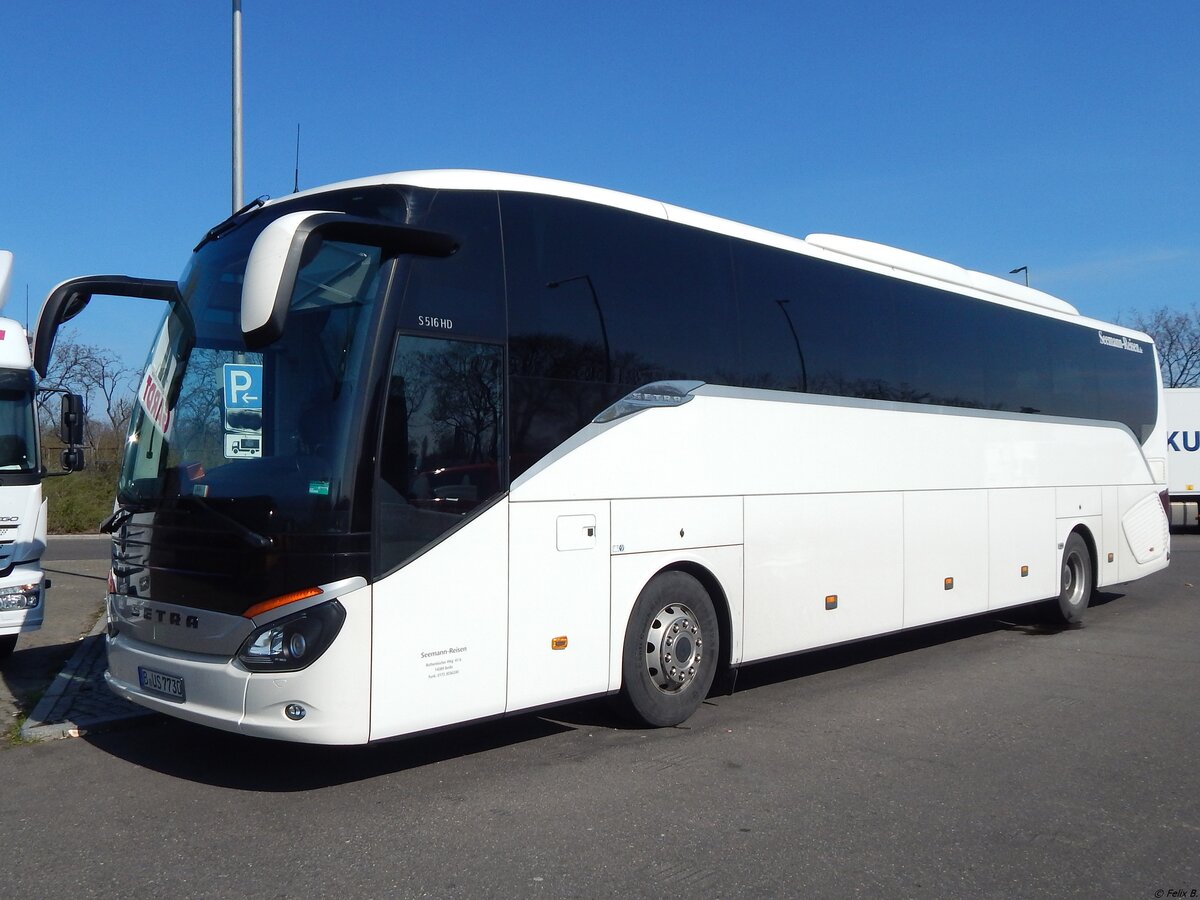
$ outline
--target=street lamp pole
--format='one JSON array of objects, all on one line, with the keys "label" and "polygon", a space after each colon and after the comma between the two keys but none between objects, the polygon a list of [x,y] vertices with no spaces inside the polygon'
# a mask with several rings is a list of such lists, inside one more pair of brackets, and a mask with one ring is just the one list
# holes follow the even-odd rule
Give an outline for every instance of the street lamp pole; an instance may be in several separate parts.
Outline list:
[{"label": "street lamp pole", "polygon": [[233,39],[232,82],[232,208],[235,213],[243,207],[243,157],[242,100],[242,68],[241,64],[242,48],[241,21],[242,15],[241,0],[232,0],[232,35]]},{"label": "street lamp pole", "polygon": [[1025,286],[1029,287],[1029,283],[1028,266],[1023,266],[1012,270],[1011,269],[1009,274],[1013,274],[1024,273],[1025,282]]}]

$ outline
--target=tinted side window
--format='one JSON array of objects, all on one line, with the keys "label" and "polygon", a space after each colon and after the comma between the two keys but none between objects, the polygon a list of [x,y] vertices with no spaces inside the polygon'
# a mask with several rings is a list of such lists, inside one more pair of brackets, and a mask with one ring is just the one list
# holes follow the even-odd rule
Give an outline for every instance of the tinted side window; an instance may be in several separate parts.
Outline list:
[{"label": "tinted side window", "polygon": [[749,386],[888,400],[1124,422],[1143,441],[1157,420],[1154,361],[1148,345],[1140,353],[1105,343],[1092,328],[759,245],[735,241],[733,253],[745,345],[745,384]]},{"label": "tinted side window", "polygon": [[909,373],[902,368],[896,348],[896,330],[900,325],[896,299],[889,281],[848,267],[837,266],[761,245],[738,241],[734,243],[733,257],[745,345],[743,384],[750,387],[803,391],[878,399],[896,399],[911,393]]},{"label": "tinted side window", "polygon": [[737,319],[732,290],[728,239],[699,230],[619,210],[576,201],[510,193],[501,197],[509,299],[513,474],[518,474],[630,389],[660,379],[694,379],[717,383],[736,383],[738,354]]},{"label": "tinted side window", "polygon": [[504,487],[503,348],[499,345],[399,335],[391,365],[375,492],[377,505],[375,534],[379,572],[387,572],[421,551],[463,521],[466,516],[496,496]]},{"label": "tinted side window", "polygon": [[489,192],[413,192],[410,199],[409,222],[415,226],[449,234],[458,241],[459,249],[451,256],[443,258],[413,257],[410,262],[398,327],[435,335],[503,340],[505,333],[503,266],[501,257],[499,218],[496,195]]},{"label": "tinted side window", "polygon": [[[1126,423],[1142,443],[1148,438],[1156,425],[1158,417],[1157,363],[1151,344],[1130,341],[1119,347],[1104,342],[1101,333],[1089,328],[1074,328],[1076,345],[1072,353],[1077,365],[1088,367],[1093,371],[1097,405],[1095,417]],[[1119,339],[1111,335],[1103,335],[1120,343]]]}]

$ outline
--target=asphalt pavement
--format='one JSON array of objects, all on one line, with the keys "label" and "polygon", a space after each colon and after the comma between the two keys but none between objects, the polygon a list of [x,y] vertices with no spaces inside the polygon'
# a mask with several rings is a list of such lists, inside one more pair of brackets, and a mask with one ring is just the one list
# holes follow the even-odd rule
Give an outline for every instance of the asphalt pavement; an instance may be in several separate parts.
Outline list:
[{"label": "asphalt pavement", "polygon": [[103,612],[112,543],[109,535],[50,536],[42,563],[51,586],[47,589],[45,620],[42,629],[20,635],[15,653],[0,668],[0,713],[9,725],[0,739],[34,741],[78,736],[90,730],[108,729],[147,715],[151,712],[112,694],[102,678],[106,665]]},{"label": "asphalt pavement", "polygon": [[102,612],[110,563],[111,541],[107,535],[50,536],[42,561],[44,570],[51,585],[47,591],[44,623],[40,630],[20,634],[13,655],[0,666],[0,719],[4,724],[0,729],[11,734],[13,727],[32,711],[50,688],[58,674],[78,650],[80,641],[91,632]]},{"label": "asphalt pavement", "polygon": [[1200,882],[1200,535],[1175,535],[1171,569],[1096,597],[1082,628],[1050,629],[1025,610],[986,616],[743,669],[733,695],[712,696],[686,726],[659,730],[628,727],[600,701],[363,749],[321,748],[253,740],[153,715],[116,730],[88,730],[81,739],[20,744],[0,753],[0,842],[8,848],[4,892],[12,896],[183,896],[618,897],[1190,897]]}]

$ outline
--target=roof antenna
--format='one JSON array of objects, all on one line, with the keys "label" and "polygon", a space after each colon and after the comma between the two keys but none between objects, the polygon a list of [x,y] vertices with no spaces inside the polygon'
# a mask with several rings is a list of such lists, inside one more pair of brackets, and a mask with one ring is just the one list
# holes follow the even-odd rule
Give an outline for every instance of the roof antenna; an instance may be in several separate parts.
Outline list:
[{"label": "roof antenna", "polygon": [[298,171],[299,163],[300,141],[300,123],[297,123],[296,143],[295,166],[294,184],[293,193],[298,192]]}]

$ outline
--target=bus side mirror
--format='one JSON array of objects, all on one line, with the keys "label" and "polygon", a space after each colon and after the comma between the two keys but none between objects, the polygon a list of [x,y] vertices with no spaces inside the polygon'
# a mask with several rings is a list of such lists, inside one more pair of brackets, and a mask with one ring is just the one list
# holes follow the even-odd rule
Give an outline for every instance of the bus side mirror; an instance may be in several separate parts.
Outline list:
[{"label": "bus side mirror", "polygon": [[64,393],[61,400],[60,437],[67,448],[62,451],[61,458],[62,467],[68,471],[81,471],[84,467],[84,458],[83,454],[85,411],[83,397],[77,394]]},{"label": "bus side mirror", "polygon": [[394,224],[386,221],[361,218],[329,211],[303,211],[283,215],[267,225],[255,240],[248,258],[244,275],[241,299],[240,324],[244,342],[249,349],[262,349],[282,336],[288,309],[302,268],[316,257],[325,241],[345,242],[379,250],[382,262],[404,253],[440,257],[452,255],[458,248],[457,242],[447,235]]}]

